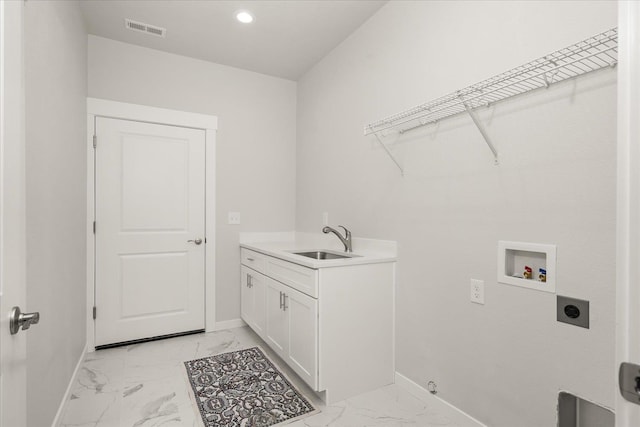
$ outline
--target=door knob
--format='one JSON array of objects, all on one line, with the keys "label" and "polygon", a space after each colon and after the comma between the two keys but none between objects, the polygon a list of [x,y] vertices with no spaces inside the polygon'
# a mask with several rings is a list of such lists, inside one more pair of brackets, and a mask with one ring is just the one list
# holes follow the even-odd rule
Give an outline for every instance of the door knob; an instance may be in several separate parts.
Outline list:
[{"label": "door knob", "polygon": [[186,242],[192,242],[196,244],[196,245],[200,245],[202,243],[202,239],[198,238],[194,240],[189,240]]},{"label": "door knob", "polygon": [[22,313],[19,307],[16,306],[12,308],[10,319],[10,331],[12,335],[18,333],[20,329],[25,330],[29,329],[31,325],[39,323],[40,317],[39,312],[27,313]]}]

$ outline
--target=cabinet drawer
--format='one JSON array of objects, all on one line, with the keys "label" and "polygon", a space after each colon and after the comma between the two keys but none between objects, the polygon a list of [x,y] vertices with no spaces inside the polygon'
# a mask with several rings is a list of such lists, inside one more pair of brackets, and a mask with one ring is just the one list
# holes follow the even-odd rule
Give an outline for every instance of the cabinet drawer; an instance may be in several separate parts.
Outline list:
[{"label": "cabinet drawer", "polygon": [[245,248],[241,248],[241,263],[244,265],[262,273],[266,272],[265,271],[265,256],[262,254]]},{"label": "cabinet drawer", "polygon": [[297,290],[314,298],[318,298],[318,271],[313,269],[302,266],[275,258],[266,257],[266,275]]}]

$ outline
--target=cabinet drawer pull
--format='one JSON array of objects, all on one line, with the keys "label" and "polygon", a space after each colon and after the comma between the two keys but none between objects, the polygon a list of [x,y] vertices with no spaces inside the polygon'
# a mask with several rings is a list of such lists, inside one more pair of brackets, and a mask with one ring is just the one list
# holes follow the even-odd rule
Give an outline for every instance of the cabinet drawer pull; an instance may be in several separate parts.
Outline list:
[{"label": "cabinet drawer pull", "polygon": [[247,257],[247,260],[253,262],[254,260],[254,258]]}]

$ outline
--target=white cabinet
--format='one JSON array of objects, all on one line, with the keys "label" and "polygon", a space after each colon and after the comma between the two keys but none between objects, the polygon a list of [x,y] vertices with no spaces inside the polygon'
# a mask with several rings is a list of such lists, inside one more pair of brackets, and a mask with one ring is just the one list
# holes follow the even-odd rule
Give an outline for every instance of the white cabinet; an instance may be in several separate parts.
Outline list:
[{"label": "white cabinet", "polygon": [[264,338],[266,329],[266,311],[265,298],[266,287],[265,281],[266,277],[255,271],[243,266],[241,270],[241,317],[258,335]]},{"label": "white cabinet", "polygon": [[266,341],[279,356],[313,389],[317,389],[318,375],[318,300],[267,277],[267,310]]},{"label": "white cabinet", "polygon": [[[393,350],[394,320],[394,293],[395,261],[314,269],[242,247],[241,251],[242,269],[242,317],[247,323],[283,361],[329,404],[392,383],[394,379],[394,354]],[[254,284],[247,287],[247,282]]]},{"label": "white cabinet", "polygon": [[[314,390],[317,389],[318,373],[318,301],[300,292],[293,290],[287,290],[285,297],[285,305],[288,316],[288,322],[289,338],[287,360],[292,369],[310,385]],[[316,333],[308,333],[313,330]]]},{"label": "white cabinet", "polygon": [[[288,330],[287,314],[283,309],[283,285],[267,277],[266,292],[266,315],[267,319],[266,328],[266,337],[264,338],[270,346],[282,359],[286,359],[287,348],[287,336]],[[314,333],[314,331],[309,332]]]},{"label": "white cabinet", "polygon": [[318,298],[318,270],[306,267],[272,257],[265,257],[264,262],[265,274],[270,277],[278,281],[314,298]]}]

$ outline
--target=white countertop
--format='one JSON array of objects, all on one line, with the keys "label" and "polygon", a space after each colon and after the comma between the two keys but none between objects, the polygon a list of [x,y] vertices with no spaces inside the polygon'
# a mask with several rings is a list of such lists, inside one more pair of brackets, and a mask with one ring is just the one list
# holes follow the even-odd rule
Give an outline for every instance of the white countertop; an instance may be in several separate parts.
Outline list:
[{"label": "white countertop", "polygon": [[[342,245],[335,236],[331,236],[335,242],[322,235],[314,235],[306,233],[292,233],[292,239],[283,241],[245,241],[240,243],[241,247],[314,269],[378,263],[393,262],[397,260],[396,242],[369,239],[353,238],[353,253],[345,253]],[[308,252],[320,250],[333,253],[350,255],[349,259],[345,258],[325,260],[318,260],[295,254],[292,252]],[[251,240],[250,235],[246,240]]]}]

